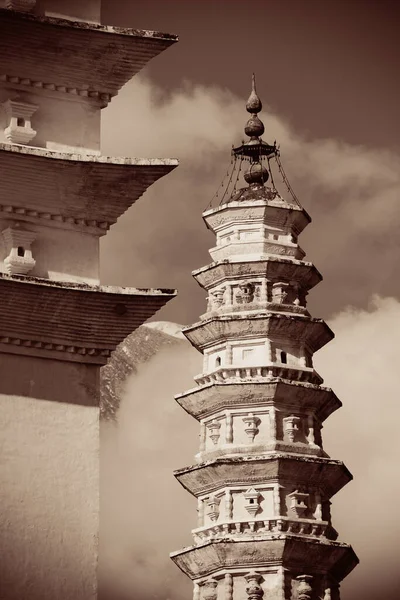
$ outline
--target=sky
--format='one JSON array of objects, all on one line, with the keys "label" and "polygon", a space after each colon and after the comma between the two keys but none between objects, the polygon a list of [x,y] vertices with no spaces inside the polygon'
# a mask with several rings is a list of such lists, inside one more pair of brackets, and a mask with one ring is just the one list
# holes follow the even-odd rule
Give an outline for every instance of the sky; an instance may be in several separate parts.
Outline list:
[{"label": "sky", "polygon": [[102,283],[143,287],[177,287],[180,296],[156,317],[187,324],[196,320],[203,308],[205,294],[190,277],[190,271],[209,262],[208,249],[213,244],[212,237],[200,218],[229,167],[231,143],[240,143],[246,118],[245,103],[250,90],[251,72],[256,71],[258,91],[264,103],[265,140],[280,143],[282,163],[299,199],[314,220],[300,239],[309,260],[313,260],[326,280],[313,293],[310,306],[314,313],[326,317],[349,305],[365,307],[372,293],[388,296],[400,294],[400,270],[398,257],[400,121],[398,117],[400,86],[397,69],[399,51],[396,36],[396,4],[390,2],[309,0],[252,3],[252,8],[241,2],[202,1],[164,1],[104,3],[103,17],[110,22],[177,33],[181,40],[154,60],[124,88],[103,113],[102,153],[132,156],[168,156],[180,158],[180,167],[156,184],[114,225],[102,244]]},{"label": "sky", "polygon": [[[181,41],[152,61],[102,113],[102,150],[104,154],[151,157],[178,157],[181,166],[156,184],[113,226],[101,245],[102,283],[141,287],[176,287],[180,295],[155,317],[183,324],[194,322],[205,309],[205,293],[190,276],[191,271],[210,262],[208,251],[214,239],[200,218],[229,166],[231,145],[242,140],[252,71],[256,71],[258,91],[264,105],[265,141],[280,143],[281,159],[295,192],[313,220],[300,238],[300,244],[325,278],[309,296],[309,309],[313,316],[326,317],[337,338],[316,356],[317,368],[345,403],[326,425],[328,451],[334,458],[343,458],[356,478],[334,501],[338,516],[335,522],[343,540],[351,542],[364,562],[349,580],[343,600],[375,600],[378,596],[394,594],[396,573],[392,561],[395,546],[395,509],[390,504],[396,493],[393,475],[397,468],[394,424],[399,420],[395,360],[399,336],[400,263],[399,250],[400,153],[398,3],[385,0],[289,0],[254,2],[148,0],[135,2],[103,0],[103,19],[106,23],[178,33]],[[139,544],[126,541],[132,560],[137,561],[137,548],[147,546],[139,578],[127,580],[128,562],[124,553],[125,575],[116,569],[130,593],[150,587],[149,598],[168,600],[153,580],[154,565],[160,574],[165,562],[151,562],[151,549],[163,556],[189,539],[183,535],[194,525],[195,511],[172,478],[171,470],[192,462],[198,435],[187,427],[187,414],[168,416],[173,395],[185,388],[175,371],[192,370],[186,349],[181,356],[160,358],[160,374],[172,371],[139,414],[151,429],[160,449],[168,448],[170,453],[158,464],[159,455],[151,449],[148,466],[138,470],[137,479],[153,491],[160,478],[171,483],[168,511],[159,527],[180,515],[182,523],[159,530],[149,524],[145,532],[132,517]],[[136,384],[145,395],[151,377],[136,378],[121,410],[120,430],[110,441],[110,458],[121,437],[134,426],[129,411],[138,411]],[[183,575],[171,576],[171,566],[159,580],[174,600],[188,597]],[[149,493],[138,492],[142,503],[150,502],[150,520],[158,518]],[[158,414],[156,401],[168,403],[167,413]],[[125,484],[130,461],[120,475]],[[180,447],[169,443],[171,430]],[[132,489],[125,497],[136,501]]]}]

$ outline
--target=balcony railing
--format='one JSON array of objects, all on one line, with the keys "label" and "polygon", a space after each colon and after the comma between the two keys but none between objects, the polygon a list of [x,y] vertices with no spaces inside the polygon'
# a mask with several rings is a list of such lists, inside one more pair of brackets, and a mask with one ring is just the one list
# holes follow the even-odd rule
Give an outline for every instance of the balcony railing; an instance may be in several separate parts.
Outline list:
[{"label": "balcony railing", "polygon": [[229,381],[260,379],[271,380],[275,378],[279,378],[287,380],[306,382],[319,385],[323,383],[323,379],[311,368],[304,367],[302,368],[297,368],[293,366],[277,365],[270,365],[266,366],[243,366],[239,367],[231,366],[223,366],[209,373],[204,373],[199,375],[194,378],[198,385],[202,385],[210,383]]},{"label": "balcony railing", "polygon": [[326,521],[318,521],[311,519],[292,519],[289,517],[279,517],[266,520],[242,521],[231,521],[213,524],[192,530],[194,541],[197,544],[217,538],[221,538],[242,535],[262,535],[275,534],[283,532],[328,539],[335,540],[338,535],[335,529]]}]

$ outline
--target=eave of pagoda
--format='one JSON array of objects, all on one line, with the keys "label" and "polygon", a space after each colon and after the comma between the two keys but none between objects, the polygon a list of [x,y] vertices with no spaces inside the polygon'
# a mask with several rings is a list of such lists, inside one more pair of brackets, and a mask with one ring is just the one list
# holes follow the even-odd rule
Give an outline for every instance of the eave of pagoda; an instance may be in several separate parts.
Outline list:
[{"label": "eave of pagoda", "polygon": [[284,201],[247,200],[245,201],[231,201],[210,209],[203,212],[203,220],[205,221],[207,228],[214,232],[228,224],[239,222],[252,222],[261,221],[277,227],[290,227],[299,235],[311,221],[311,218],[304,209],[288,203]]},{"label": "eave of pagoda", "polygon": [[153,315],[177,294],[175,290],[122,288],[58,282],[29,277],[0,274],[0,293],[2,300],[2,309],[0,313],[0,352],[32,355],[86,363],[105,364],[110,354],[123,339]]},{"label": "eave of pagoda", "polygon": [[307,413],[313,413],[321,423],[342,405],[340,401],[330,388],[308,383],[276,381],[263,382],[255,380],[253,381],[233,382],[229,381],[209,383],[186,391],[175,396],[175,399],[184,410],[199,421],[221,410],[227,409],[248,408],[263,406],[278,406],[296,411],[303,411]]},{"label": "eave of pagoda", "polygon": [[0,170],[2,184],[0,190],[0,216],[9,216],[15,213],[20,221],[53,221],[55,226],[70,228],[90,227],[95,229],[99,235],[104,235],[109,227],[155,182],[178,166],[177,159],[148,159],[98,156],[91,154],[78,154],[54,152],[39,148],[10,144],[0,143]]},{"label": "eave of pagoda", "polygon": [[352,475],[341,461],[314,456],[294,455],[272,452],[264,455],[228,457],[222,457],[174,471],[174,475],[181,485],[195,497],[205,494],[212,493],[231,485],[242,485],[250,487],[272,481],[278,481],[282,485],[317,487],[326,498],[330,498],[334,495],[352,479]]},{"label": "eave of pagoda", "polygon": [[178,40],[178,36],[159,32],[107,26],[97,24],[58,18],[46,17],[0,9],[0,78],[4,81],[27,87],[31,86],[85,97],[98,98],[106,102],[153,58]]},{"label": "eave of pagoda", "polygon": [[221,261],[214,262],[206,266],[192,272],[192,274],[200,286],[207,290],[216,285],[228,279],[242,279],[262,276],[275,281],[294,281],[300,284],[305,290],[309,290],[318,284],[322,280],[322,276],[312,263],[288,258],[280,258],[271,256],[271,257],[259,259],[241,260],[228,259]]},{"label": "eave of pagoda", "polygon": [[242,314],[216,316],[194,324],[183,329],[182,332],[194,347],[201,351],[217,343],[255,338],[266,338],[279,339],[306,344],[314,352],[333,339],[334,335],[331,329],[323,320],[299,315],[278,314],[260,310],[257,314],[240,315]]},{"label": "eave of pagoda", "polygon": [[347,544],[329,540],[316,540],[291,534],[278,532],[271,536],[266,535],[258,538],[256,542],[252,539],[247,539],[241,534],[232,537],[205,542],[195,546],[187,547],[177,552],[171,553],[171,558],[184,573],[193,580],[215,574],[222,570],[234,566],[245,570],[284,565],[285,569],[295,572],[304,572],[305,556],[308,564],[313,565],[313,573],[324,575],[329,575],[339,582],[347,576],[359,562],[352,548]]}]

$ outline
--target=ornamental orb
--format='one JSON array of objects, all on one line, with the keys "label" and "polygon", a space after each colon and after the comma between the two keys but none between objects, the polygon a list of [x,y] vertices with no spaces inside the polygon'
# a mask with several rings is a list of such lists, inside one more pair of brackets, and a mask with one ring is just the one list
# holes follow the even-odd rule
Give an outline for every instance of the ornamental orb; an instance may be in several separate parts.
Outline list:
[{"label": "ornamental orb", "polygon": [[245,172],[244,177],[245,181],[249,184],[263,184],[267,182],[269,177],[269,172],[264,166],[259,163],[254,163],[256,164],[252,164],[248,171]]},{"label": "ornamental orb", "polygon": [[265,130],[264,125],[257,115],[253,115],[247,122],[244,130],[247,136],[252,137],[259,137],[263,134]]}]

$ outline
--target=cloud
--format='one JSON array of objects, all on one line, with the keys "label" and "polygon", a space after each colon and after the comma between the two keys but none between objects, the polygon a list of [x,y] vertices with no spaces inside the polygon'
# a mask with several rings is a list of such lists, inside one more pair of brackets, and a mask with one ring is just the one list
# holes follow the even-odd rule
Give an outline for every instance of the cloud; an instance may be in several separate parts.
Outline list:
[{"label": "cloud", "polygon": [[[120,411],[118,426],[103,423],[102,438],[102,500],[103,504],[100,571],[103,593],[102,599],[125,600],[129,598],[165,600],[168,596],[178,600],[190,597],[191,586],[187,579],[168,559],[169,552],[191,543],[189,531],[196,526],[196,501],[173,479],[172,470],[192,463],[198,442],[198,424],[174,402],[173,395],[193,386],[192,376],[201,370],[201,355],[183,341],[169,351],[161,351],[129,379]],[[400,489],[398,474],[398,425],[400,414],[398,399],[398,341],[400,337],[400,303],[397,299],[374,296],[368,301],[366,310],[350,308],[342,311],[328,322],[337,338],[316,354],[316,368],[343,401],[343,407],[325,422],[323,433],[325,450],[334,458],[344,460],[355,479],[332,499],[333,524],[339,531],[340,539],[353,545],[362,562],[342,585],[343,600],[396,600],[399,581],[397,561],[400,531],[397,506]]]},{"label": "cloud", "polygon": [[[177,156],[181,162],[180,167],[154,185],[119,221],[101,243],[103,282],[121,285],[178,287],[179,298],[167,306],[158,318],[183,322],[193,322],[204,306],[204,294],[189,277],[190,271],[209,262],[207,251],[213,244],[213,236],[205,229],[201,216],[230,166],[230,150],[232,143],[240,142],[247,117],[244,98],[238,98],[225,88],[201,86],[188,82],[182,87],[166,93],[143,77],[135,77],[104,112],[102,134],[104,153],[134,156]],[[311,310],[329,315],[350,304],[363,309],[372,293],[400,297],[400,269],[398,231],[400,224],[400,182],[399,155],[387,150],[350,145],[341,140],[311,138],[308,133],[296,131],[282,115],[275,114],[265,105],[261,114],[266,127],[265,139],[271,142],[276,139],[280,145],[283,164],[295,191],[315,222],[306,229],[300,240],[310,260],[314,260],[327,281],[311,295]],[[283,194],[287,193],[276,171],[275,179]]]}]

